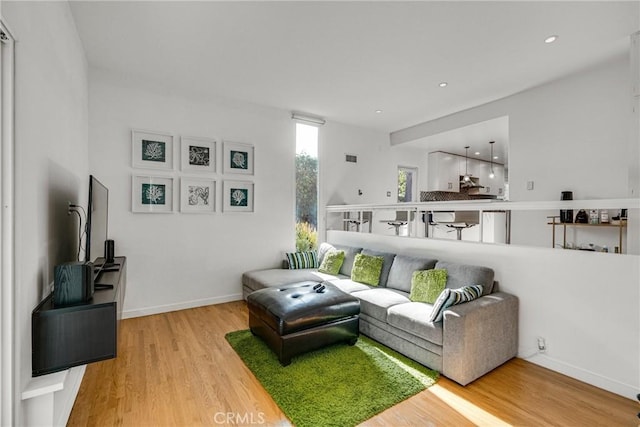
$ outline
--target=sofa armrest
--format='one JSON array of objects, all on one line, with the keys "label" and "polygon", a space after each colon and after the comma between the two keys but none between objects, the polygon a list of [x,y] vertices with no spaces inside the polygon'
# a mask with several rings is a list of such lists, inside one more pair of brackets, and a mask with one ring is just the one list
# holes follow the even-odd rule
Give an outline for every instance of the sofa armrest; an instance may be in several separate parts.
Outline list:
[{"label": "sofa armrest", "polygon": [[496,292],[470,302],[450,307],[444,312],[443,331],[443,363],[442,374],[462,385],[466,385],[471,382],[516,356],[518,345],[518,300],[516,296],[502,292]]}]

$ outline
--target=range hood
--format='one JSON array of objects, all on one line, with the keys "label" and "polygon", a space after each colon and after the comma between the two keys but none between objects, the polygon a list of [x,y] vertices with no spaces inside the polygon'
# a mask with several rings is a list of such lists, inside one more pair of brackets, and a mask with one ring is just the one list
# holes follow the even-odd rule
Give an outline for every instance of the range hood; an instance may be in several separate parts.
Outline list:
[{"label": "range hood", "polygon": [[471,176],[469,176],[469,180],[464,180],[464,176],[460,176],[460,188],[484,188],[484,186],[480,185],[479,180],[479,178]]}]

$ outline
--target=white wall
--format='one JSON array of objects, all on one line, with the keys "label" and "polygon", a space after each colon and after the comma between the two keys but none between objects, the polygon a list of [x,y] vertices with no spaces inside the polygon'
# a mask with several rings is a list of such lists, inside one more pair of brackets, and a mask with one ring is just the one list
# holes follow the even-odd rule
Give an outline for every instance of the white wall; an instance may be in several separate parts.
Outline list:
[{"label": "white wall", "polygon": [[[485,266],[493,269],[501,290],[519,297],[519,357],[632,399],[640,390],[640,337],[638,331],[640,288],[640,257],[629,255],[611,255],[578,251],[555,251],[550,249],[439,240],[382,236],[371,234],[328,231],[328,240],[333,243],[349,245]],[[547,348],[546,354],[538,354],[536,350],[537,337],[545,337]]]},{"label": "white wall", "polygon": [[[246,270],[279,266],[284,252],[294,250],[294,196],[295,123],[290,118],[290,112],[237,103],[221,99],[203,99],[196,94],[176,95],[165,89],[155,87],[98,69],[90,69],[90,171],[110,189],[109,237],[115,240],[116,254],[128,256],[128,283],[124,309],[128,317],[232,300],[241,299],[241,275]],[[176,139],[174,163],[179,166],[179,135],[215,138],[219,141],[218,154],[222,152],[220,142],[226,139],[255,144],[255,177],[222,174],[219,160],[217,173],[211,176],[218,180],[217,213],[209,215],[183,214],[144,214],[131,212],[131,175],[135,173],[173,176],[177,181],[182,174],[176,165],[173,172],[133,169],[131,165],[131,128],[172,133]],[[398,156],[388,143],[388,135],[329,121],[319,132],[320,178],[320,205],[339,203],[361,203],[395,201],[397,164],[411,165],[411,157],[402,152]],[[230,214],[221,212],[222,179],[247,179],[255,182],[255,214]],[[343,162],[345,153],[358,154],[358,163],[354,165]],[[386,198],[386,190],[393,192],[391,199]],[[387,165],[389,157],[398,159]]]},{"label": "white wall", "polygon": [[[320,205],[375,203],[395,203],[397,172],[397,165],[390,161],[389,156],[391,151],[386,134],[336,123],[329,122],[320,129],[319,135],[320,179]],[[358,156],[357,163],[349,163],[345,161],[345,154],[352,154]],[[385,197],[387,190],[392,192],[392,198]],[[358,190],[362,190],[362,195],[358,195]]]},{"label": "white wall", "polygon": [[[636,114],[633,110],[629,56],[619,56],[607,62],[547,84],[505,98],[392,133],[391,140],[394,145],[503,116],[509,116],[509,151],[508,155],[510,199],[519,201],[530,200],[559,200],[561,191],[573,190],[575,199],[628,197],[628,187],[639,184],[629,181],[628,170],[638,167],[638,158],[628,156],[631,147],[638,144],[637,133],[631,132]],[[534,181],[534,191],[527,190],[527,181]]]},{"label": "white wall", "polygon": [[[329,123],[321,128],[319,140],[321,161],[320,168],[322,194],[326,205],[372,203],[397,203],[397,180],[398,166],[420,168],[416,185],[418,189],[423,188],[427,178],[426,173],[427,155],[419,150],[389,146],[389,134],[337,123]],[[345,154],[354,154],[358,156],[358,163],[345,162]],[[357,194],[361,188],[363,195]]]},{"label": "white wall", "polygon": [[[575,199],[604,198],[627,198],[629,164],[639,159],[629,159],[627,155],[630,144],[639,142],[631,140],[629,132],[634,114],[631,102],[630,66],[628,57],[624,56],[616,60],[506,99],[503,104],[509,115],[509,171],[510,193],[512,200],[559,200],[561,191],[572,190]],[[526,190],[526,181],[535,181],[534,191]]]},{"label": "white wall", "polygon": [[88,109],[87,66],[82,47],[67,3],[3,2],[3,17],[16,37],[15,54],[15,139],[16,205],[15,360],[15,425],[24,425],[28,423],[25,404],[21,399],[21,393],[31,379],[31,312],[43,297],[47,295],[53,278],[53,269],[56,264],[76,260],[78,218],[67,215],[67,202],[86,205],[88,174]]},{"label": "white wall", "polygon": [[[241,295],[241,273],[249,269],[277,266],[284,251],[294,250],[294,187],[295,125],[288,112],[219,100],[175,95],[161,88],[146,88],[144,83],[92,68],[90,75],[90,172],[110,189],[109,237],[115,240],[116,254],[128,256],[128,282],[124,308],[126,316],[135,316],[239,299]],[[131,213],[131,178],[134,173],[173,176],[178,184],[180,176],[179,148],[180,135],[213,138],[218,139],[218,155],[222,156],[222,140],[250,143],[255,145],[255,176],[222,175],[222,162],[218,159],[216,175],[210,175],[217,180],[217,212],[213,214],[153,214]],[[131,162],[131,128],[161,131],[175,136],[174,170],[168,173],[154,170],[133,169]],[[222,182],[223,178],[254,181],[255,187],[254,213],[222,213]],[[173,202],[177,211],[179,200],[177,191]],[[192,173],[183,176],[199,176]]]},{"label": "white wall", "polygon": [[[426,167],[427,158],[425,153],[415,150],[389,146],[389,134],[332,122],[328,123],[320,128],[319,137],[320,176],[320,206],[344,204],[382,204],[397,203],[397,166],[419,167],[417,187],[422,189],[427,180]],[[394,234],[395,230],[379,220],[384,219],[395,218],[395,211],[377,212],[372,223],[374,232],[384,234]],[[345,154],[353,154],[358,156],[357,164],[345,162]],[[324,236],[324,227],[327,219],[324,212],[320,209],[323,220],[320,225],[320,236]],[[330,228],[340,228],[341,224],[329,224]],[[358,195],[358,190],[362,190],[362,195]]]}]

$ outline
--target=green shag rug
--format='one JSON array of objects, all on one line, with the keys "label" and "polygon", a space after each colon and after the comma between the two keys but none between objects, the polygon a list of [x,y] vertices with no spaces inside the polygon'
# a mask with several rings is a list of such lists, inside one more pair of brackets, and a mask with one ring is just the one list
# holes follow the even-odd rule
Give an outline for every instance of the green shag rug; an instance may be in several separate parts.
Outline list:
[{"label": "green shag rug", "polygon": [[282,410],[297,427],[354,426],[434,384],[439,374],[362,335],[356,345],[339,344],[294,357],[291,364],[285,367],[281,366],[276,356],[261,339],[255,336],[248,330],[227,333],[226,339],[265,388]]}]

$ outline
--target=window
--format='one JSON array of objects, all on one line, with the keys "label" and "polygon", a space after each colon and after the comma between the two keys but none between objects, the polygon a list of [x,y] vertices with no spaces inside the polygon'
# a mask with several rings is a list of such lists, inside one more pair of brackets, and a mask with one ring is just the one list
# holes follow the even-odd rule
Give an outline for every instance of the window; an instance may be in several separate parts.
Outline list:
[{"label": "window", "polygon": [[296,172],[296,251],[302,251],[313,250],[317,248],[318,205],[318,127],[296,123],[296,158],[295,162]]},{"label": "window", "polygon": [[417,201],[417,169],[415,168],[404,167],[398,166],[398,202],[408,202]]}]

